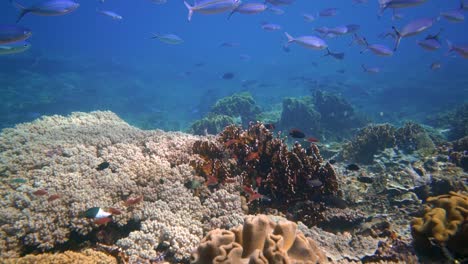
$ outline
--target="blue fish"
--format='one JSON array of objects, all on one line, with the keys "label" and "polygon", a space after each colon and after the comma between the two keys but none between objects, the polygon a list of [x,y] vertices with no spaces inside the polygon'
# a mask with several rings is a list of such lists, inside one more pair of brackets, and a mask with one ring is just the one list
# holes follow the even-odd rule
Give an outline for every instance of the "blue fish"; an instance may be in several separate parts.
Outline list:
[{"label": "blue fish", "polygon": [[0,44],[4,44],[16,42],[24,40],[30,37],[32,34],[31,30],[27,28],[21,26],[15,25],[0,25]]},{"label": "blue fish", "polygon": [[20,9],[21,11],[17,19],[17,24],[22,18],[22,17],[29,13],[42,16],[55,16],[64,15],[69,13],[75,10],[79,7],[79,4],[73,1],[69,0],[50,0],[33,5],[29,7],[26,7],[17,2],[12,0],[16,7]]},{"label": "blue fish", "polygon": [[29,49],[31,45],[29,42],[25,41],[21,41],[12,43],[4,44],[0,44],[0,55],[5,55],[12,54],[21,53]]},{"label": "blue fish", "polygon": [[205,14],[215,14],[233,10],[238,7],[241,3],[240,0],[205,0],[203,1],[195,1],[195,4],[192,6],[184,0],[185,5],[189,11],[188,16],[188,21],[191,21],[191,18],[194,12],[197,12]]},{"label": "blue fish", "polygon": [[285,33],[286,36],[288,40],[287,44],[288,43],[289,44],[294,42],[302,46],[310,49],[319,50],[325,49],[328,47],[327,46],[326,42],[322,39],[318,37],[314,36],[303,36],[295,38],[290,35],[286,32]]},{"label": "blue fish", "polygon": [[228,20],[234,13],[249,14],[255,14],[260,13],[266,10],[267,8],[267,6],[265,4],[261,3],[242,3],[232,10],[229,16],[228,15]]}]

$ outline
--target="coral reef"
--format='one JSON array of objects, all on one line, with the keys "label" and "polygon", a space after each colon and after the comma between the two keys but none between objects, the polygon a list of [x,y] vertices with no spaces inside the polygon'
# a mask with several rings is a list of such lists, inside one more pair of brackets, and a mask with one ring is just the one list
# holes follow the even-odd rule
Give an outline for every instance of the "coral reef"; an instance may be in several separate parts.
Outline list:
[{"label": "coral reef", "polygon": [[60,264],[71,264],[75,263],[90,264],[116,264],[118,263],[117,259],[104,253],[96,251],[89,249],[87,249],[81,252],[67,251],[61,253],[55,254],[45,253],[37,255],[28,255],[24,257],[7,259],[2,259],[2,264],[29,264],[40,263],[45,264],[49,263]]},{"label": "coral reef", "polygon": [[194,122],[189,129],[189,133],[197,135],[216,134],[220,132],[227,126],[236,123],[236,121],[233,117],[226,115],[217,114],[209,113],[208,115],[200,120]]},{"label": "coral reef", "polygon": [[256,115],[260,113],[260,108],[256,104],[251,94],[247,92],[237,93],[231,96],[225,97],[217,101],[213,107],[212,106],[211,112],[218,115],[225,115],[233,117],[237,117],[240,116],[242,121],[243,126],[247,126],[250,121],[256,121]]},{"label": "coral reef", "polygon": [[283,104],[280,121],[279,122],[279,127],[288,130],[291,128],[297,128],[303,131],[308,134],[317,135],[321,133],[321,128],[320,123],[321,117],[320,113],[315,110],[312,102],[312,98],[309,97],[299,98],[300,99],[292,98],[286,98],[283,100]]},{"label": "coral reef", "polygon": [[466,103],[461,106],[451,111],[434,116],[428,118],[428,123],[437,127],[448,129],[448,140],[452,140],[451,141],[459,139],[463,137],[468,136],[468,103]]},{"label": "coral reef", "polygon": [[[252,123],[247,130],[234,126],[227,127],[218,137],[218,143],[199,141],[194,144],[193,152],[200,155],[201,161],[192,164],[197,173],[206,178],[206,185],[213,186],[220,183],[233,182],[239,182],[244,193],[252,206],[250,208],[252,212],[257,212],[262,209],[257,202],[266,200],[269,208],[275,208],[286,214],[295,212],[290,204],[314,200],[320,209],[313,211],[306,210],[308,214],[312,214],[311,219],[321,219],[317,216],[325,207],[319,204],[322,198],[329,196],[338,196],[338,186],[335,172],[329,163],[322,165],[323,160],[316,145],[312,144],[306,149],[296,142],[290,151],[282,139],[276,136],[261,123]],[[315,225],[316,221],[308,221],[309,225]]]},{"label": "coral reef", "polygon": [[468,195],[461,193],[451,192],[448,194],[428,198],[424,211],[424,216],[421,218],[416,218],[411,221],[411,229],[417,247],[426,249],[431,248],[431,242],[447,250],[457,258],[468,258],[468,249],[466,246],[468,243]]},{"label": "coral reef", "polygon": [[451,161],[458,166],[462,168],[463,168],[464,171],[468,171],[468,136],[466,136],[462,138],[453,142],[453,146],[450,150],[448,154]]},{"label": "coral reef", "polygon": [[395,135],[396,139],[396,143],[398,147],[402,150],[407,153],[412,153],[415,151],[417,151],[424,155],[427,155],[435,152],[435,145],[429,135],[426,131],[421,125],[411,122],[407,122],[403,127],[398,128]]},{"label": "coral reef", "polygon": [[[188,258],[191,247],[196,246],[203,235],[202,213],[205,209],[198,198],[193,196],[193,192],[182,184],[193,177],[193,170],[188,164],[192,158],[191,149],[197,137],[179,133],[167,133],[160,131],[143,131],[130,126],[111,112],[94,112],[89,114],[74,113],[68,117],[57,116],[45,117],[32,123],[18,125],[11,129],[4,129],[0,137],[0,169],[2,173],[0,194],[3,198],[0,202],[0,239],[1,257],[18,256],[27,246],[42,251],[49,250],[69,240],[72,234],[83,236],[98,233],[106,237],[108,228],[94,223],[92,219],[83,218],[81,214],[90,207],[116,208],[123,213],[114,216],[112,223],[123,228],[131,221],[139,223],[142,227],[117,242],[128,255],[151,258],[159,255],[157,245],[165,243],[167,253],[177,260]],[[141,203],[130,205],[124,203],[128,198],[143,197]],[[104,161],[110,164],[108,168],[101,170],[96,169]]]},{"label": "coral reef", "polygon": [[289,221],[285,221],[276,223],[264,215],[246,217],[244,224],[230,231],[226,230],[216,229],[211,231],[201,240],[200,244],[191,257],[191,263],[195,264],[214,263],[319,263],[323,263],[327,261],[325,255],[317,246],[311,238],[306,238],[302,233],[297,231],[297,225]]},{"label": "coral reef", "polygon": [[353,161],[368,164],[373,161],[374,155],[378,153],[386,148],[394,147],[396,144],[396,137],[395,139],[396,129],[389,124],[381,124],[379,125],[370,125],[360,130],[353,140],[345,144],[341,154],[344,160]]}]

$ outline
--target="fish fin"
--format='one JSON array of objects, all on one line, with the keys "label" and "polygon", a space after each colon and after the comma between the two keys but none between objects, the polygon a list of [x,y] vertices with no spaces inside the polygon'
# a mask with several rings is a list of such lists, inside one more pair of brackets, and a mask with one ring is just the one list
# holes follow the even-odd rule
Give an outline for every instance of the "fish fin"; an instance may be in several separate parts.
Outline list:
[{"label": "fish fin", "polygon": [[361,64],[362,69],[363,67],[364,72],[367,72],[368,71],[364,64]]},{"label": "fish fin", "polygon": [[230,13],[227,18],[229,20],[231,17],[236,11],[236,9],[233,9]]},{"label": "fish fin", "polygon": [[399,31],[397,30],[395,26],[392,26],[393,31],[394,30],[396,34],[395,38],[395,42],[394,51],[396,51],[401,41],[402,36],[401,35]]},{"label": "fish fin", "polygon": [[294,38],[286,32],[284,32],[288,40],[288,43],[294,42]]},{"label": "fish fin", "polygon": [[17,18],[16,23],[18,23],[24,16],[25,15],[30,12],[30,10],[26,8],[26,7],[14,0],[10,0],[10,1],[14,6],[20,10],[20,12]]},{"label": "fish fin", "polygon": [[28,13],[31,11],[27,9],[22,9],[20,13],[17,18],[16,23],[19,23],[22,18]]},{"label": "fish fin", "polygon": [[185,1],[184,2],[184,3],[188,10],[189,10],[188,15],[188,21],[192,21],[191,20],[193,13],[193,7]]},{"label": "fish fin", "polygon": [[446,39],[447,47],[448,45],[448,50],[446,54],[447,55],[454,50],[452,42],[450,40]]}]

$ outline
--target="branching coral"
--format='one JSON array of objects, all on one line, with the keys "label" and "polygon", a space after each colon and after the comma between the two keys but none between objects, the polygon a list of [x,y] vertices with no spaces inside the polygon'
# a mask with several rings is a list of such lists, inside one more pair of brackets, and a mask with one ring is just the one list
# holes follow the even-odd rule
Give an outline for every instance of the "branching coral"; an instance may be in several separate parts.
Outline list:
[{"label": "branching coral", "polygon": [[287,221],[276,223],[271,220],[265,215],[259,215],[257,216],[250,216],[245,219],[244,225],[230,230],[232,231],[217,229],[210,231],[200,243],[200,244],[191,257],[191,263],[195,264],[214,263],[262,263],[266,264],[285,263],[322,263],[326,262],[325,254],[317,247],[315,242],[311,238],[307,238],[297,230],[297,226],[294,222]]},{"label": "branching coral", "polygon": [[[236,126],[228,126],[218,137],[219,144],[200,141],[194,144],[193,151],[201,156],[201,161],[193,164],[197,173],[204,177],[207,185],[237,181],[241,183],[242,188],[250,203],[257,200],[269,200],[269,206],[286,213],[291,209],[290,204],[303,201],[317,200],[316,198],[329,195],[335,197],[338,193],[338,186],[335,171],[330,164],[321,165],[323,161],[316,145],[312,144],[306,149],[296,142],[290,151],[282,138],[277,137],[260,123],[252,123],[246,131]],[[319,183],[314,185],[310,182]],[[256,207],[252,206],[254,212]]]},{"label": "branching coral", "polygon": [[452,252],[461,257],[468,257],[468,249],[466,246],[468,243],[468,195],[461,193],[450,192],[449,194],[428,198],[423,217],[413,219],[411,223],[412,234],[417,244],[428,247],[430,240],[445,248],[446,247]]}]

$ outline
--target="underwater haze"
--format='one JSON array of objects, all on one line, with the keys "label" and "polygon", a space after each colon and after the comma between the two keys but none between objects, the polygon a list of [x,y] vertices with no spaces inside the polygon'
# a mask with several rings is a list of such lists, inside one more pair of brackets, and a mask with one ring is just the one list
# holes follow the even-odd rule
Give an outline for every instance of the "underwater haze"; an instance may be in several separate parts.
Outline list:
[{"label": "underwater haze", "polygon": [[[27,39],[32,47],[22,52],[0,55],[0,128],[11,127],[18,123],[30,121],[43,115],[66,114],[75,111],[112,110],[131,124],[145,129],[186,130],[194,121],[203,117],[218,99],[239,92],[249,92],[263,111],[269,111],[281,104],[284,98],[306,96],[317,90],[338,94],[376,122],[399,122],[403,119],[422,120],[428,115],[451,109],[466,102],[468,97],[468,63],[467,59],[468,26],[462,17],[467,14],[459,0],[438,1],[429,0],[415,6],[381,8],[379,1],[325,0],[297,0],[286,5],[273,5],[267,1],[268,8],[255,14],[243,14],[240,9],[228,19],[229,14],[239,4],[232,1],[230,9],[216,14],[206,14],[195,11],[188,22],[188,10],[183,1],[118,0],[92,1],[79,1],[79,7],[68,13],[55,16],[45,16],[31,12],[25,14],[17,24],[31,30],[32,36]],[[9,1],[1,1],[0,6],[0,25],[13,25],[22,10]],[[411,27],[402,38],[397,50],[393,52],[397,36],[392,26],[401,31],[407,25],[419,19],[430,19],[433,23],[416,29]],[[366,38],[369,45],[385,45],[394,54],[383,57],[365,45],[351,44],[355,35]],[[324,41],[330,51],[337,56],[327,55],[327,49],[313,49],[297,37],[313,36]],[[417,44],[430,35],[435,36],[440,31],[436,38],[440,46],[431,52]],[[344,28],[349,32],[316,32],[319,27]],[[262,28],[267,22],[281,26],[279,30],[268,31]],[[18,0],[18,4],[27,7],[33,6],[37,1]],[[345,26],[352,24],[361,26],[354,32]],[[458,17],[440,14],[452,10]],[[285,32],[296,38],[289,44]],[[448,51],[447,40],[453,43],[454,50]],[[285,14],[278,14],[272,7],[280,8]],[[202,6],[209,1],[188,4]]]}]

